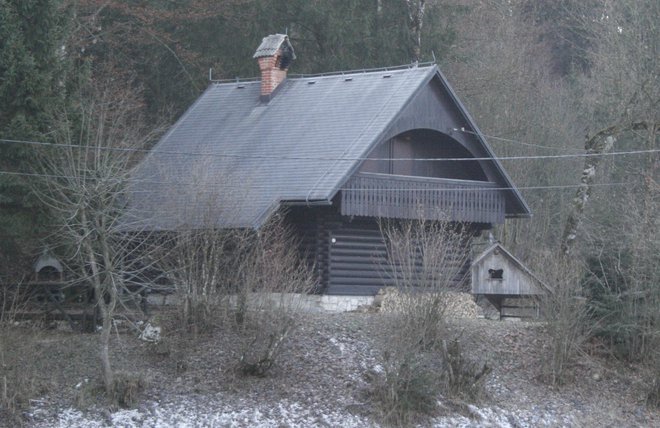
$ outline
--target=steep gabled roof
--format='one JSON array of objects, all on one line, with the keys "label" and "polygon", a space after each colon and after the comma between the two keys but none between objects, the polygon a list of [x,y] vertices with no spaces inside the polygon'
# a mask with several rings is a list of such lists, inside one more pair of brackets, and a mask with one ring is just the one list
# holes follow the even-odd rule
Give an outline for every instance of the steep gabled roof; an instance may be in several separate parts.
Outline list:
[{"label": "steep gabled roof", "polygon": [[[436,66],[428,66],[286,79],[279,87],[277,95],[267,103],[260,101],[260,81],[212,84],[177,122],[136,169],[130,213],[141,222],[140,227],[166,231],[182,226],[259,227],[282,201],[327,205],[365,157],[384,136],[390,124],[420,90],[435,78],[448,85]],[[509,190],[513,200],[521,202],[512,208],[512,214],[529,214],[529,210],[517,190]],[[498,182],[507,187],[514,187],[498,162],[494,161],[500,170]],[[479,132],[477,138],[488,154],[492,152]],[[465,111],[467,126],[476,129]]]}]

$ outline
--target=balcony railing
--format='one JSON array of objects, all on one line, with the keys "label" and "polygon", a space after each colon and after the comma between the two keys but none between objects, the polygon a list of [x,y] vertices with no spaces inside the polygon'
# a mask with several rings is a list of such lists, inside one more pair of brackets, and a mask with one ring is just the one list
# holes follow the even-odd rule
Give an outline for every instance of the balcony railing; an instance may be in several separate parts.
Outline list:
[{"label": "balcony railing", "polygon": [[372,173],[358,173],[349,180],[341,190],[341,214],[346,215],[409,219],[420,218],[431,220],[442,220],[487,223],[503,223],[505,216],[505,203],[503,191],[497,188],[495,183],[479,181],[392,175]]}]

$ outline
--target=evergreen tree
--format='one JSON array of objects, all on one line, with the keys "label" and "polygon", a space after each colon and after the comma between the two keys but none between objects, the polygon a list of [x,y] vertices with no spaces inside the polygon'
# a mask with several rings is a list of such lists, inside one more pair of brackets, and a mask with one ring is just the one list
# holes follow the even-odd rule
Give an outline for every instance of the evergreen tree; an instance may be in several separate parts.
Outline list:
[{"label": "evergreen tree", "polygon": [[31,193],[25,176],[10,173],[34,172],[31,153],[34,148],[22,143],[12,143],[5,140],[27,140],[46,141],[48,137],[50,112],[62,103],[65,98],[65,62],[66,52],[64,46],[65,28],[60,0],[0,0],[0,140],[0,194],[0,254],[9,271],[19,268],[13,264],[24,256],[34,254],[35,239],[44,220],[44,216],[35,197]]}]

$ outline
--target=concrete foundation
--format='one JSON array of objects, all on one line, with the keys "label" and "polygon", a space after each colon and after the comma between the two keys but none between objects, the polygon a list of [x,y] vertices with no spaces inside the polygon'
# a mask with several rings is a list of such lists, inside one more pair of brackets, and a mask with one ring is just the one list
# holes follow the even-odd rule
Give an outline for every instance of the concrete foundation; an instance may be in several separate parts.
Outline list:
[{"label": "concrete foundation", "polygon": [[[374,301],[374,296],[354,296],[320,295],[268,293],[266,294],[251,294],[248,298],[248,305],[252,307],[263,307],[264,304],[273,305],[285,304],[305,312],[346,312],[355,310],[362,306],[368,305],[372,305]],[[153,294],[147,297],[148,304],[156,306],[177,305],[180,303],[179,295],[173,294],[167,295]],[[235,297],[232,297],[231,302],[235,302]]]}]

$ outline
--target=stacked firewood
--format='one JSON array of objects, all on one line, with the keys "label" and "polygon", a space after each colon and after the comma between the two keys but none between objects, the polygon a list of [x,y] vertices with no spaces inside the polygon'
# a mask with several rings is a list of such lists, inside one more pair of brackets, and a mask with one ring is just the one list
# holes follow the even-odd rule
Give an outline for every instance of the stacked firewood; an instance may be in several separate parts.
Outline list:
[{"label": "stacked firewood", "polygon": [[380,290],[375,299],[374,305],[378,307],[381,312],[387,313],[398,312],[406,309],[407,304],[410,300],[411,295],[416,299],[433,299],[438,298],[440,303],[439,306],[444,312],[445,317],[450,319],[457,318],[477,318],[482,311],[480,307],[476,304],[472,295],[468,293],[447,291],[435,293],[415,294],[407,294],[403,293],[394,287],[385,287]]}]

